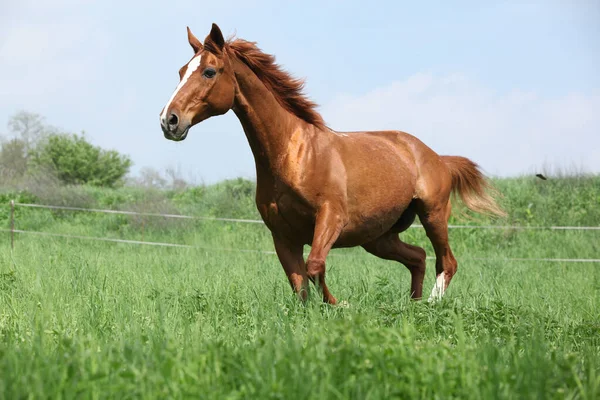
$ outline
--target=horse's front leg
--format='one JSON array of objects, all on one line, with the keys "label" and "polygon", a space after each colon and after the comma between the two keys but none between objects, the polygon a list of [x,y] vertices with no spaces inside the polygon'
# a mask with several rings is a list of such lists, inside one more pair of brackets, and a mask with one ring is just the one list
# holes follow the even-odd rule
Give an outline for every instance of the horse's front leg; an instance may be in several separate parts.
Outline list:
[{"label": "horse's front leg", "polygon": [[330,293],[325,281],[326,258],[333,245],[338,238],[344,226],[347,222],[347,217],[342,207],[336,207],[331,204],[327,203],[321,207],[317,214],[311,251],[307,259],[306,267],[308,276],[322,292],[324,302],[331,304],[338,303],[334,296]]},{"label": "horse's front leg", "polygon": [[293,244],[288,241],[273,235],[276,252],[286,274],[292,288],[303,302],[307,299],[308,291],[308,282],[306,268],[303,256],[303,244]]}]

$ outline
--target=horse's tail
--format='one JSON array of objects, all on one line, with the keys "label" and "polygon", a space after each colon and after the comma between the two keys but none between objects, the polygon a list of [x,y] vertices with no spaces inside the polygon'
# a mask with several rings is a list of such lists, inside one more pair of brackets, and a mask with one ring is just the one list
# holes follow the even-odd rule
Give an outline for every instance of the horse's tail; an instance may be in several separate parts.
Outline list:
[{"label": "horse's tail", "polygon": [[441,156],[451,175],[453,193],[458,194],[466,206],[471,210],[480,213],[489,215],[506,216],[506,214],[496,202],[490,193],[497,193],[486,179],[477,164],[467,158],[458,156]]}]

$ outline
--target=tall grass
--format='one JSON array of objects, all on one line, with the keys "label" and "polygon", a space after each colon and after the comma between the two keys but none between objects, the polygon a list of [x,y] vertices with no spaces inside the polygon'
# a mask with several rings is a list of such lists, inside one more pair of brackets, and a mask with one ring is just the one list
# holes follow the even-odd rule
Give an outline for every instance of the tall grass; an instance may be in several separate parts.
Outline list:
[{"label": "tall grass", "polygon": [[[303,307],[292,294],[275,255],[194,249],[174,249],[89,242],[71,239],[18,236],[13,254],[6,239],[0,242],[0,398],[444,398],[598,398],[600,394],[600,265],[504,261],[508,257],[557,257],[600,258],[598,231],[534,231],[452,230],[450,241],[459,259],[459,270],[441,304],[415,303],[408,298],[410,275],[402,265],[373,257],[358,249],[335,250],[328,261],[328,282],[333,293],[349,307],[323,306],[314,294]],[[467,223],[513,223],[533,225],[600,225],[600,178],[538,181],[526,178],[496,181],[510,216],[508,221],[476,220]],[[190,214],[255,218],[251,185],[239,180],[209,187],[151,194],[133,189],[105,190],[72,187],[89,195],[88,206],[143,210],[145,201],[153,209]],[[193,221],[145,222],[145,240],[158,240],[221,248],[273,250],[265,226]],[[140,221],[124,216],[17,208],[17,228],[86,235],[140,239]],[[6,199],[16,196],[19,201],[44,202],[29,193],[8,193],[2,199],[1,227],[7,226]],[[422,245],[433,254],[421,229],[411,229],[402,235],[405,241]],[[433,264],[430,260],[425,284],[427,289],[434,284]]]}]

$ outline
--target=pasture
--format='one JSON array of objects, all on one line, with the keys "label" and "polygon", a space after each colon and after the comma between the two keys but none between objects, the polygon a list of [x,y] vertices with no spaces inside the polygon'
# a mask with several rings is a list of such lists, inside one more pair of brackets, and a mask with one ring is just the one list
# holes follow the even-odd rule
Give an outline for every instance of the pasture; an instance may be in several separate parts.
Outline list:
[{"label": "pasture", "polygon": [[[451,229],[450,242],[459,263],[458,272],[440,304],[409,300],[410,274],[402,265],[373,257],[361,249],[334,250],[328,260],[328,283],[334,295],[348,303],[347,307],[323,305],[315,295],[303,306],[292,293],[277,258],[271,254],[222,250],[273,250],[270,235],[263,225],[204,221],[144,220],[127,216],[17,208],[16,228],[66,234],[190,244],[203,247],[191,249],[140,246],[18,234],[12,255],[7,233],[0,242],[0,398],[341,398],[486,398],[599,398],[600,392],[600,264],[511,260],[507,258],[600,258],[600,231],[491,229]],[[450,223],[534,226],[561,225],[600,226],[600,177],[574,177],[541,181],[529,178],[499,180],[495,182],[504,196],[501,202],[511,216],[506,221],[454,218]],[[77,205],[256,219],[250,184],[236,181],[212,187],[158,194],[140,190],[67,189],[54,198]],[[1,196],[0,228],[8,228],[8,199],[16,197],[22,202],[49,202],[41,195],[10,193]],[[420,227],[401,234],[405,241],[425,247],[429,257],[434,254]],[[434,283],[434,265],[429,259],[424,291],[428,294]]]}]

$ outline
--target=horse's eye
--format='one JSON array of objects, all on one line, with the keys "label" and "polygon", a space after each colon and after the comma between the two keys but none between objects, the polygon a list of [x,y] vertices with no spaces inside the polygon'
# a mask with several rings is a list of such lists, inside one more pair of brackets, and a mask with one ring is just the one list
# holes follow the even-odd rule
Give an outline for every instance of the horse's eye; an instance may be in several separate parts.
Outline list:
[{"label": "horse's eye", "polygon": [[203,72],[203,76],[207,78],[213,78],[216,74],[216,70],[212,68],[206,68]]}]

